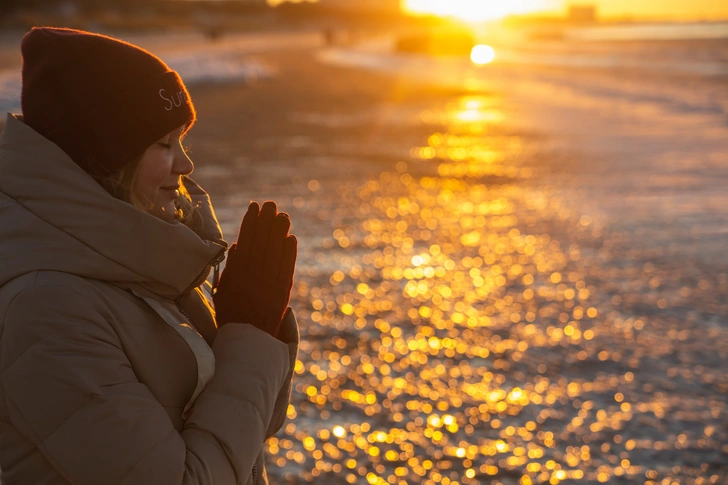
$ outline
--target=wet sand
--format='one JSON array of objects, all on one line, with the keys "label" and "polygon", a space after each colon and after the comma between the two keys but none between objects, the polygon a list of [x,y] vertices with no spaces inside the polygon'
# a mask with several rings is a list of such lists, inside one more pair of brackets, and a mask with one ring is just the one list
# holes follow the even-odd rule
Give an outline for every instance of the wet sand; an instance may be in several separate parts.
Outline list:
[{"label": "wet sand", "polygon": [[497,93],[474,96],[462,92],[410,85],[398,78],[315,63],[309,50],[262,53],[258,58],[278,71],[275,79],[252,86],[204,86],[193,90],[201,120],[189,139],[198,179],[211,192],[228,235],[233,235],[248,200],[276,199],[290,215],[302,243],[293,305],[302,321],[302,342],[289,423],[269,444],[269,474],[275,483],[557,483],[565,479],[592,483],[724,483],[728,477],[727,363],[728,355],[728,277],[722,266],[683,258],[637,233],[601,225],[553,183],[562,176],[578,176],[579,154],[552,150],[547,136],[516,126],[506,114],[511,109]]}]

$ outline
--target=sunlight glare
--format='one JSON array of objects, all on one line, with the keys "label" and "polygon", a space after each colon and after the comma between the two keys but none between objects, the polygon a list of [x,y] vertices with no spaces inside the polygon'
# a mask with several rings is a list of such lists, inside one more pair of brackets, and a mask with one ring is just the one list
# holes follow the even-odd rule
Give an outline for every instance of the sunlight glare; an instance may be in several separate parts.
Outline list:
[{"label": "sunlight glare", "polygon": [[496,2],[488,0],[403,0],[404,10],[414,14],[431,14],[444,17],[451,16],[466,21],[475,22],[498,19],[510,14],[520,14],[534,12],[548,8],[551,4],[550,0],[514,0],[507,2]]},{"label": "sunlight glare", "polygon": [[474,47],[471,52],[471,59],[474,64],[479,65],[483,65],[491,63],[495,58],[495,50],[490,46],[481,44]]}]

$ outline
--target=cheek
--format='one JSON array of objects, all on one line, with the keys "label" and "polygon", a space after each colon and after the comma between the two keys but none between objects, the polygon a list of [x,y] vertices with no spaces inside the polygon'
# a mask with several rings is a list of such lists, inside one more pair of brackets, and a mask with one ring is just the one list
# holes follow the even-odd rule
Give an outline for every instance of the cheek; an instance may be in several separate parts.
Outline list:
[{"label": "cheek", "polygon": [[152,201],[160,188],[168,178],[171,172],[172,162],[172,157],[158,155],[156,156],[150,156],[143,158],[140,164],[136,182],[136,191]]}]

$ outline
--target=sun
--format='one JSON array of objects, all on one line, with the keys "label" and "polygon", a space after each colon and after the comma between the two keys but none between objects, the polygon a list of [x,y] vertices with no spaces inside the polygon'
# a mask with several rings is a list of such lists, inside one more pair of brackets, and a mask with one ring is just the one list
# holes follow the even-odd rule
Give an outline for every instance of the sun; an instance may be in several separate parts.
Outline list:
[{"label": "sun", "polygon": [[553,6],[554,0],[403,0],[403,7],[406,12],[413,14],[427,14],[448,17],[454,17],[465,21],[476,22],[499,19],[511,14],[520,14],[541,11]]}]

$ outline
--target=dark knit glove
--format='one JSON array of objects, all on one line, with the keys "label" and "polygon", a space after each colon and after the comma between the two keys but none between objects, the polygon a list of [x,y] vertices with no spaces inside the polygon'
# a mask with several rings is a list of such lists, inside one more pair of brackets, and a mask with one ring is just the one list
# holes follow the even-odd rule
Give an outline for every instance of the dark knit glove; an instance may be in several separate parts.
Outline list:
[{"label": "dark knit glove", "polygon": [[293,279],[297,254],[297,241],[294,235],[289,235],[290,221],[288,214],[278,213],[276,203],[267,200],[261,210],[256,202],[252,202],[242,221],[237,242],[230,247],[227,262],[213,297],[216,313],[216,320],[218,327],[230,322],[248,323],[276,337],[284,314],[287,309],[293,284]]}]

